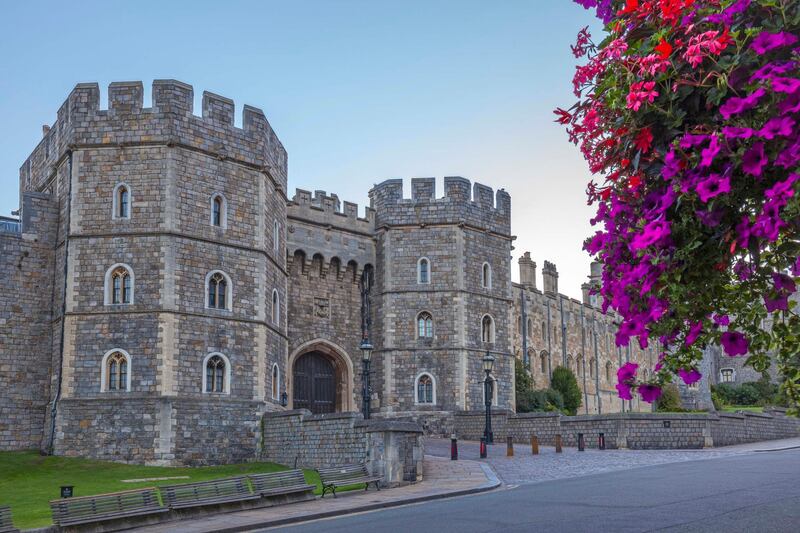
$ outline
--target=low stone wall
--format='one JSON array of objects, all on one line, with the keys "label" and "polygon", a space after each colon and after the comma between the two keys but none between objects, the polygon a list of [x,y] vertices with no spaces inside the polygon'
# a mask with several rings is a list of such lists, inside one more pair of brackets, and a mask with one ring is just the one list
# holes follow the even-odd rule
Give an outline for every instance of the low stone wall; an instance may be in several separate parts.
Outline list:
[{"label": "low stone wall", "polygon": [[262,419],[259,452],[259,459],[300,468],[322,468],[351,463],[366,463],[371,473],[384,475],[385,486],[394,486],[421,480],[423,472],[422,463],[424,454],[422,429],[418,423],[406,420],[379,419],[364,421],[360,413],[342,413],[315,415],[304,409],[265,413]]},{"label": "low stone wall", "polygon": [[[786,416],[783,409],[770,409],[763,413],[620,413],[604,415],[564,416],[552,413],[538,413],[516,414],[505,411],[493,411],[492,426],[495,442],[503,441],[510,435],[515,443],[529,443],[531,435],[536,435],[541,444],[553,446],[555,434],[561,434],[564,446],[577,446],[578,433],[583,433],[586,448],[598,448],[600,432],[604,435],[605,444],[607,449],[696,449],[794,437],[800,436],[800,419]],[[478,440],[483,436],[485,417],[484,412],[460,412],[454,416],[455,434],[459,439]]]}]

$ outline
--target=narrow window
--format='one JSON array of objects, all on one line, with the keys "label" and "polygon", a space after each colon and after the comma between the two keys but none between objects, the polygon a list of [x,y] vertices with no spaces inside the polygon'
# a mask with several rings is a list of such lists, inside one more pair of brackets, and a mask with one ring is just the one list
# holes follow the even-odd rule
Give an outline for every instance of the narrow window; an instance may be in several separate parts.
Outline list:
[{"label": "narrow window", "polygon": [[611,383],[612,379],[612,365],[609,361],[606,366],[606,381]]},{"label": "narrow window", "polygon": [[733,369],[727,368],[721,370],[721,382],[726,383],[733,382],[734,380],[734,373]]},{"label": "narrow window", "polygon": [[426,258],[421,258],[418,262],[418,284],[428,284],[430,281],[430,261]]},{"label": "narrow window", "polygon": [[112,272],[112,285],[111,304],[131,304],[132,286],[130,272],[124,267],[119,267]]},{"label": "narrow window", "polygon": [[546,355],[542,354],[540,359],[541,367],[541,372],[544,374],[548,373],[547,372],[547,362]]},{"label": "narrow window", "polygon": [[417,332],[418,338],[433,338],[433,324],[432,315],[427,312],[423,312],[418,315],[417,322]]},{"label": "narrow window", "polygon": [[272,399],[277,400],[279,397],[279,369],[277,364],[274,364],[272,371]]},{"label": "narrow window", "polygon": [[542,322],[542,339],[545,340],[546,340],[547,335],[546,330],[546,326],[545,322]]},{"label": "narrow window", "polygon": [[273,250],[275,255],[277,255],[279,251],[280,241],[280,232],[279,223],[275,219],[273,229]]},{"label": "narrow window", "polygon": [[220,393],[225,392],[224,386],[225,382],[226,364],[224,359],[218,355],[214,355],[207,360],[206,365],[206,388],[205,392],[213,393],[215,392]]},{"label": "narrow window", "polygon": [[123,391],[127,390],[128,378],[128,361],[124,354],[118,352],[114,352],[108,356],[106,363],[107,370],[106,372],[107,380],[105,384],[108,391]]},{"label": "narrow window", "polygon": [[488,315],[484,315],[481,325],[481,338],[484,343],[490,343],[494,342],[494,323],[492,317]]},{"label": "narrow window", "polygon": [[212,203],[212,224],[217,227],[222,227],[222,200],[219,196],[215,196]]},{"label": "narrow window", "polygon": [[118,212],[117,214],[118,218],[129,218],[130,197],[128,188],[124,185],[119,187],[117,192],[118,208]]},{"label": "narrow window", "polygon": [[484,263],[482,267],[482,288],[491,288],[492,284],[492,272],[491,267],[488,263]]},{"label": "narrow window", "polygon": [[417,402],[420,404],[434,404],[434,385],[431,376],[424,374],[418,378],[417,385]]},{"label": "narrow window", "polygon": [[589,370],[590,378],[594,378],[595,376],[595,365],[596,363],[595,359],[590,359],[589,366]]},{"label": "narrow window", "polygon": [[275,325],[279,324],[280,316],[280,307],[279,298],[277,290],[273,290],[272,297],[272,321]]},{"label": "narrow window", "polygon": [[528,337],[531,337],[532,335],[532,319],[529,318],[527,321],[527,325],[526,332]]},{"label": "narrow window", "polygon": [[227,309],[227,295],[228,285],[225,277],[221,272],[216,272],[209,277],[208,286],[208,307],[214,309]]}]

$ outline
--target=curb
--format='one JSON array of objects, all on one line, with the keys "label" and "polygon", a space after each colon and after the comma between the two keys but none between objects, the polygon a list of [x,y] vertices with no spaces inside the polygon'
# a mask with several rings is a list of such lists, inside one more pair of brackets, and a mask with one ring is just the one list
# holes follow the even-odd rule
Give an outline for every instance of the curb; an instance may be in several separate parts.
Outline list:
[{"label": "curb", "polygon": [[792,446],[783,447],[779,448],[761,449],[754,450],[752,451],[756,453],[767,452],[771,452],[789,450],[796,449],[800,448],[800,445],[794,445]]},{"label": "curb", "polygon": [[489,480],[487,483],[472,488],[430,495],[413,497],[407,499],[387,502],[367,504],[352,508],[318,512],[306,515],[258,522],[250,524],[214,530],[218,533],[232,533],[269,528],[347,515],[376,510],[403,506],[412,504],[480,493],[492,490],[500,486],[501,482],[489,466],[481,463],[481,467]]}]

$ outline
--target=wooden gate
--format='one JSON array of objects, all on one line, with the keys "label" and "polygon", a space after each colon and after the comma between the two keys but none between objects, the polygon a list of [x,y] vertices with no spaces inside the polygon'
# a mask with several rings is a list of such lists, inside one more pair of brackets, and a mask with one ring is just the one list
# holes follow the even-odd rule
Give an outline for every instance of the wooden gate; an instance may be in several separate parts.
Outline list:
[{"label": "wooden gate", "polygon": [[293,371],[293,407],[297,409],[304,408],[316,414],[336,412],[335,368],[328,357],[319,352],[314,351],[302,355],[295,361]]}]

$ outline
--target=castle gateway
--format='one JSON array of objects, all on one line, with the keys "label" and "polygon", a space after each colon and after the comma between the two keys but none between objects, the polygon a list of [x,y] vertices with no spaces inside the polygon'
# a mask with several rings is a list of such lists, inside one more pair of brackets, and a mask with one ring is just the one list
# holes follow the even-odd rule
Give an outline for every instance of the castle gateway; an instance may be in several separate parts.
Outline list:
[{"label": "castle gateway", "polygon": [[481,360],[487,352],[495,356],[495,406],[514,410],[514,360],[524,360],[538,387],[547,387],[551,370],[560,364],[574,369],[584,393],[583,413],[646,410],[649,406],[618,400],[614,390],[615,370],[628,359],[653,365],[656,350],[617,349],[613,342],[613,317],[602,315],[586,289],[582,302],[558,293],[556,265],[544,263],[542,291],[536,288],[536,266],[527,254],[520,261],[520,284],[511,282],[510,194],[458,177],[444,177],[442,195],[436,195],[434,178],[413,179],[410,191],[404,191],[401,180],[386,180],[369,191],[370,205],[361,215],[357,206],[325,192],[299,190],[287,198],[287,154],[261,110],[244,105],[241,129],[234,126],[234,102],[209,92],[203,93],[200,117],[193,112],[193,87],[170,79],[153,83],[151,107],[143,107],[143,84],[136,82],[112,83],[108,90],[109,109],[101,109],[97,84],[78,84],[59,109],[56,120],[20,169],[20,222],[6,220],[0,231],[0,449],[44,448],[58,454],[159,464],[239,461],[254,456],[262,413],[296,407],[324,413],[361,410],[361,340],[366,334],[374,345],[371,401],[373,417],[413,417],[431,432],[448,433],[454,412],[484,409]]}]

